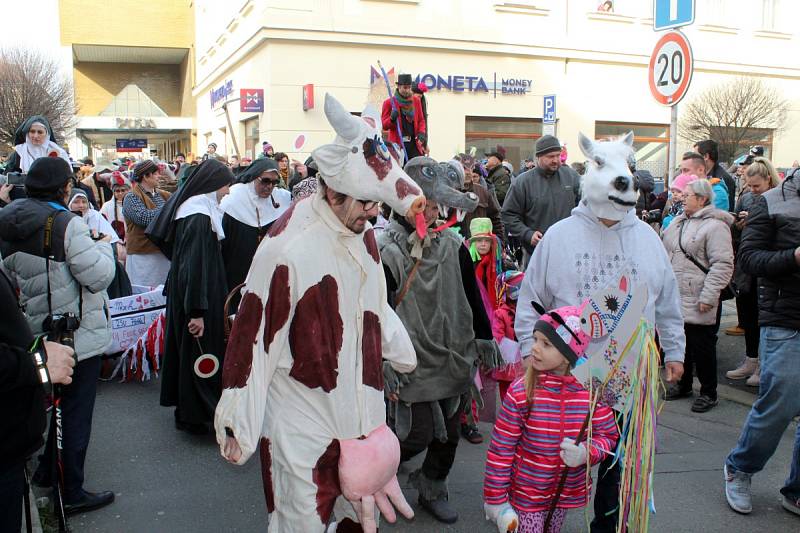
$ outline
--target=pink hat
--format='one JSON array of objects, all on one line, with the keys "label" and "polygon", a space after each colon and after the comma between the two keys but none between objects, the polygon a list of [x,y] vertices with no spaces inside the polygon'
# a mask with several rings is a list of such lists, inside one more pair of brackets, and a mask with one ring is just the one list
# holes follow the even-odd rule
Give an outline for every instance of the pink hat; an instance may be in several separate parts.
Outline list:
[{"label": "pink hat", "polygon": [[584,354],[590,342],[590,337],[581,326],[581,314],[588,302],[587,299],[580,307],[566,306],[542,314],[534,326],[534,331],[538,331],[545,335],[550,341],[569,362],[571,367],[575,366],[577,362]]},{"label": "pink hat", "polygon": [[686,186],[690,183],[697,180],[698,178],[697,176],[690,174],[683,173],[677,176],[669,186],[670,189],[676,189],[682,192],[686,192]]}]

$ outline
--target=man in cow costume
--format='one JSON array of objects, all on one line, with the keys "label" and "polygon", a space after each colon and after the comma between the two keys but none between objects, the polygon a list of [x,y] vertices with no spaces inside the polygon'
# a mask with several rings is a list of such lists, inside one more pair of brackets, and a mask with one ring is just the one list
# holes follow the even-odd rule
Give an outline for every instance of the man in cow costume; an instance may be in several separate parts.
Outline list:
[{"label": "man in cow costume", "polygon": [[[648,298],[643,317],[656,326],[665,355],[666,379],[671,382],[677,381],[683,373],[685,338],[678,286],[671,265],[658,235],[634,214],[639,188],[627,164],[633,157],[633,132],[613,142],[595,142],[580,134],[578,143],[587,159],[587,171],[582,180],[582,199],[570,216],[550,227],[532,254],[520,291],[515,322],[515,328],[522,355],[531,354],[534,325],[540,316],[530,302],[538,302],[546,309],[580,305],[585,299],[625,275],[647,286]],[[594,503],[595,517],[591,524],[591,533],[617,532],[619,464],[613,455],[609,455],[600,465]]]},{"label": "man in cow costume", "polygon": [[[383,361],[402,374],[416,367],[416,357],[407,332],[387,302],[383,270],[374,234],[368,219],[377,215],[377,201],[384,201],[399,213],[422,213],[426,202],[419,187],[402,171],[381,138],[379,114],[369,107],[360,118],[350,114],[339,102],[327,94],[324,112],[337,134],[335,141],[312,152],[319,169],[319,191],[295,204],[275,222],[256,252],[229,340],[222,377],[223,392],[215,414],[215,429],[223,456],[233,463],[243,464],[259,447],[270,532],[293,533],[376,531],[376,504],[386,519],[394,522],[393,502],[406,517],[414,516],[402,495],[395,476],[400,454],[398,441],[385,424]],[[334,511],[339,524],[331,522]]]}]

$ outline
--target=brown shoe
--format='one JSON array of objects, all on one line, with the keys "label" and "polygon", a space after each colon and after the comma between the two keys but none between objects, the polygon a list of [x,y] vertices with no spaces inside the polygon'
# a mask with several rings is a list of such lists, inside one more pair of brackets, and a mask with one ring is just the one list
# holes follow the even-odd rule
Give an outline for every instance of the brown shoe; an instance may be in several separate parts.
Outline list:
[{"label": "brown shoe", "polygon": [[725,334],[731,336],[744,336],[745,332],[744,329],[737,325],[738,326],[728,328],[725,330]]}]

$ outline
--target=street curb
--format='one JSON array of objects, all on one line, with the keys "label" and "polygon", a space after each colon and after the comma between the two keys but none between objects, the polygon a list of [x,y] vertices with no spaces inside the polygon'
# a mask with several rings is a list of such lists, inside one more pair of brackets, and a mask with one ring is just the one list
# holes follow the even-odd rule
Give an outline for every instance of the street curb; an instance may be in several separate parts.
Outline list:
[{"label": "street curb", "polygon": [[[718,397],[730,401],[749,407],[751,407],[757,397],[757,393],[752,393],[745,391],[726,385],[718,384],[717,389]],[[699,384],[695,384],[694,389],[699,392]]]}]

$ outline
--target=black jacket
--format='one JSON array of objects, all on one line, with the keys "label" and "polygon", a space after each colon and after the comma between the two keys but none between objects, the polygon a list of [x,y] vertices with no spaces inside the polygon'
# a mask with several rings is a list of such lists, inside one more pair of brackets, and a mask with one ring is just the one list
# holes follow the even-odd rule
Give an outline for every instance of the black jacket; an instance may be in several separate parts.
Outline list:
[{"label": "black jacket", "polygon": [[800,326],[800,269],[794,255],[796,249],[800,244],[800,193],[795,179],[789,178],[781,186],[770,190],[755,199],[748,215],[747,224],[743,231],[739,254],[738,266],[747,273],[758,277],[759,325],[772,326],[798,330]]},{"label": "black jacket", "polygon": [[723,169],[719,163],[715,163],[715,166],[711,169],[710,176],[721,179],[727,188],[729,201],[729,212],[733,212],[735,205],[735,199],[737,191],[736,183],[729,173]]},{"label": "black jacket", "polygon": [[14,289],[5,274],[0,271],[0,305],[4,312],[4,316],[0,323],[0,436],[0,473],[23,462],[44,443],[42,437],[46,424],[46,419],[43,388],[39,382],[33,362],[28,351],[33,342],[33,336],[25,318],[19,308]]}]

